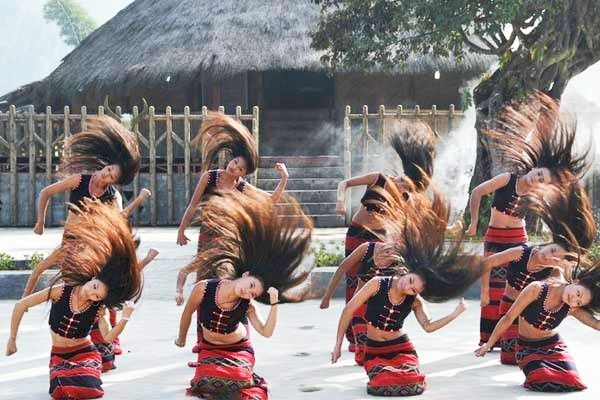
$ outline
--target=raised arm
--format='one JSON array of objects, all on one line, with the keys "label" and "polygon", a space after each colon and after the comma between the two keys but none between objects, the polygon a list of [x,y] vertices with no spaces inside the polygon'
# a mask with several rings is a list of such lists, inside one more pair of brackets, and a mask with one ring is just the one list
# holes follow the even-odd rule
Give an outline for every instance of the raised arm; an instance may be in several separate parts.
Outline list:
[{"label": "raised arm", "polygon": [[284,163],[276,163],[275,168],[280,177],[280,180],[277,186],[272,193],[271,196],[273,203],[278,203],[280,200],[285,190],[286,185],[289,177],[289,174],[286,167]]},{"label": "raised arm", "polygon": [[541,282],[532,282],[521,292],[507,313],[499,320],[488,341],[481,346],[475,351],[475,355],[479,357],[483,357],[492,349],[494,345],[504,332],[510,327],[514,320],[520,316],[524,309],[538,297],[541,290]]},{"label": "raised arm", "polygon": [[121,334],[130,318],[135,308],[135,304],[131,301],[125,301],[123,308],[122,316],[119,322],[111,329],[109,321],[106,318],[106,312],[105,308],[98,320],[98,326],[102,336],[105,342],[111,343]]},{"label": "raised arm", "polygon": [[332,352],[331,359],[332,363],[337,362],[341,355],[341,347],[345,333],[351,321],[354,312],[362,305],[367,302],[369,298],[376,294],[379,288],[379,277],[374,277],[355,293],[351,300],[346,305],[343,310],[339,320],[335,346]]},{"label": "raised arm", "polygon": [[369,174],[363,175],[343,180],[339,184],[338,183],[336,212],[340,215],[345,215],[346,211],[345,206],[345,193],[347,188],[355,186],[369,186],[374,185],[377,181],[379,177],[380,173],[371,173]]},{"label": "raised arm", "polygon": [[176,305],[179,306],[184,302],[183,292],[185,283],[188,275],[195,271],[194,264],[195,263],[191,262],[179,270],[176,285]]},{"label": "raised arm", "polygon": [[595,317],[592,313],[582,308],[577,307],[572,310],[570,314],[582,323],[596,330],[600,330],[600,320]]},{"label": "raised arm", "polygon": [[143,188],[135,199],[131,202],[123,209],[122,214],[126,217],[124,218],[129,218],[133,212],[139,208],[151,195],[150,189]]},{"label": "raised arm", "polygon": [[49,298],[55,301],[59,299],[63,289],[63,285],[57,285],[32,294],[22,299],[15,304],[12,315],[11,320],[10,332],[6,350],[6,355],[9,356],[13,354],[17,351],[16,341],[20,323],[25,312],[27,312],[29,308],[47,301]]},{"label": "raised arm", "polygon": [[510,179],[510,173],[502,173],[491,179],[480,184],[472,190],[469,203],[470,207],[471,222],[466,232],[466,236],[472,236],[476,234],[479,215],[479,211],[481,199],[483,196],[491,193],[507,185]]},{"label": "raised arm", "polygon": [[149,248],[148,252],[144,258],[140,261],[139,260],[138,267],[141,271],[142,270],[159,255],[159,250],[155,248]]},{"label": "raised arm", "polygon": [[79,185],[82,175],[76,174],[47,186],[40,191],[37,212],[37,219],[33,232],[40,235],[43,233],[44,229],[46,213],[47,208],[50,198],[59,193],[74,189]]},{"label": "raised arm", "polygon": [[178,229],[178,233],[177,244],[182,246],[187,244],[189,240],[185,235],[185,230],[190,224],[195,213],[197,207],[201,200],[208,183],[209,175],[210,173],[206,172],[202,174],[188,205],[185,211]]},{"label": "raised arm", "polygon": [[196,312],[203,299],[206,288],[206,281],[199,281],[194,287],[187,301],[181,316],[178,338],[175,340],[175,344],[180,347],[184,347],[186,342],[187,335],[191,321],[193,313]]},{"label": "raised arm", "polygon": [[466,310],[467,306],[463,298],[455,308],[452,313],[444,317],[434,321],[432,321],[428,313],[424,300],[418,295],[413,304],[412,308],[416,318],[420,325],[426,332],[430,333],[442,328],[458,317],[462,313]]},{"label": "raised arm", "polygon": [[328,309],[331,298],[344,274],[354,266],[358,264],[368,249],[368,243],[363,243],[356,248],[351,254],[342,261],[332,277],[324,294],[320,306],[321,309]]},{"label": "raised arm", "polygon": [[263,336],[269,338],[272,336],[277,322],[277,315],[278,293],[277,289],[270,287],[268,290],[269,298],[271,306],[266,322],[264,322],[260,313],[253,303],[250,304],[247,315],[250,322],[256,331]]},{"label": "raised arm", "polygon": [[490,273],[492,268],[496,267],[518,260],[523,254],[524,250],[522,246],[517,246],[491,255],[485,258],[483,272],[481,277],[480,298],[480,305],[483,307],[488,305],[490,300],[489,299]]}]

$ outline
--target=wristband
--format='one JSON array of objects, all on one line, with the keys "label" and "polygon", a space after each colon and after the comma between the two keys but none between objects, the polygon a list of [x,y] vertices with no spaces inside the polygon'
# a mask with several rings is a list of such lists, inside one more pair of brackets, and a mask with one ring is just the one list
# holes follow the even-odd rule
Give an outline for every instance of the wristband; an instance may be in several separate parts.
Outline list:
[{"label": "wristband", "polygon": [[278,300],[277,302],[271,303],[270,302],[270,306],[272,306],[276,305],[280,303]]}]

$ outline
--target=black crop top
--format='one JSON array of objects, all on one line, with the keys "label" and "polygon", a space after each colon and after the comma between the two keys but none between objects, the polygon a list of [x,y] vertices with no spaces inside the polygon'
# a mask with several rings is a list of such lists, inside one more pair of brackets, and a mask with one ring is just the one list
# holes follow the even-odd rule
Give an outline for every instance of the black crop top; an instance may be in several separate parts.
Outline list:
[{"label": "black crop top", "polygon": [[[80,205],[80,204],[84,198],[94,198],[90,192],[90,186],[92,175],[86,175],[82,174],[80,180],[79,185],[71,191],[69,198],[69,202],[75,205]],[[97,198],[103,202],[109,202],[113,201],[116,193],[116,189],[113,185],[109,185],[104,193]]]},{"label": "black crop top", "polygon": [[538,297],[524,309],[521,315],[526,321],[536,328],[542,330],[551,330],[556,328],[568,315],[570,308],[568,304],[562,302],[561,306],[551,311],[546,310],[544,305],[548,295],[549,287],[547,283],[542,283],[542,289]]},{"label": "black crop top", "polygon": [[380,268],[375,264],[374,257],[374,253],[376,242],[369,242],[368,247],[366,252],[361,259],[360,262],[357,274],[359,279],[365,283],[375,276],[388,276],[393,274],[397,270],[394,268],[395,262],[386,267]]},{"label": "black crop top", "polygon": [[92,302],[85,310],[75,313],[72,307],[72,301],[73,291],[75,287],[64,285],[61,296],[58,301],[52,303],[49,319],[49,324],[52,331],[63,337],[70,339],[75,339],[86,338],[90,333],[94,324],[98,317],[98,313],[102,302]]},{"label": "black crop top", "polygon": [[368,186],[363,196],[360,201],[367,211],[372,211],[379,212],[382,210],[377,205],[372,203],[372,201],[384,201],[383,197],[373,189],[378,188],[385,188],[386,182],[386,177],[380,173],[376,181],[372,186]]},{"label": "black crop top", "polygon": [[198,310],[198,329],[202,327],[215,333],[224,334],[228,334],[233,332],[237,329],[240,322],[246,325],[247,321],[246,317],[249,304],[249,300],[241,299],[232,309],[222,309],[217,305],[216,300],[219,286],[223,280],[219,279],[210,279],[206,281],[206,286],[203,299]]},{"label": "black crop top", "polygon": [[522,291],[529,283],[543,280],[549,277],[552,271],[552,268],[547,268],[534,272],[528,271],[527,266],[531,257],[533,246],[522,245],[523,249],[523,253],[520,259],[509,263],[507,269],[507,284],[518,291]]},{"label": "black crop top", "polygon": [[514,211],[519,196],[516,192],[516,184],[518,176],[515,174],[511,174],[508,183],[503,187],[495,191],[493,197],[492,204],[492,208],[494,208],[498,211],[506,214],[511,216],[520,217]]},{"label": "black crop top", "polygon": [[[208,181],[202,198],[205,202],[209,197],[217,192],[218,182],[220,174],[220,171],[215,169],[216,170],[208,170]],[[239,192],[243,192],[246,185],[246,181],[240,178],[238,182],[235,187]]]},{"label": "black crop top", "polygon": [[376,294],[368,300],[365,316],[366,321],[371,325],[379,329],[386,331],[397,331],[402,329],[404,320],[411,312],[413,303],[416,297],[411,295],[406,296],[402,303],[398,304],[393,304],[390,300],[389,295],[391,284],[393,281],[393,277],[383,277],[379,279],[379,288]]}]

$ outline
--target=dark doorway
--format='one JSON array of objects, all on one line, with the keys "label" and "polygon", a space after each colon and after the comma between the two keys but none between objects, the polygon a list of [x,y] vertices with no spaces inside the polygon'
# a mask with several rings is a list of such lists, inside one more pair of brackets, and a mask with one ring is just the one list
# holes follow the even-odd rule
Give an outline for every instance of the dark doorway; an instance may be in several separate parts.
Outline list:
[{"label": "dark doorway", "polygon": [[268,108],[284,109],[313,108],[328,108],[332,107],[334,85],[332,79],[326,75],[322,73],[303,71],[271,71],[263,73],[264,106]]}]

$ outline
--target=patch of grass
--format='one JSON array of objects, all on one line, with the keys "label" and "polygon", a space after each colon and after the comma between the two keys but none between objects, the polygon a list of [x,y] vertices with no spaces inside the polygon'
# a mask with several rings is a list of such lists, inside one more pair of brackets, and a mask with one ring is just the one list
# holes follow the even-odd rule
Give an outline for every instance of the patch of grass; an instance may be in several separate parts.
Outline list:
[{"label": "patch of grass", "polygon": [[15,258],[5,253],[0,252],[0,270],[9,270],[13,268],[14,266]]},{"label": "patch of grass", "polygon": [[31,257],[28,255],[24,255],[24,259],[28,261],[27,266],[28,269],[33,270],[44,258],[43,254],[38,252],[34,252],[31,256]]},{"label": "patch of grass", "polygon": [[314,255],[314,260],[315,266],[319,267],[330,266],[338,266],[345,257],[343,245],[336,241],[331,240],[327,243],[319,242],[318,246],[311,248],[310,253]]},{"label": "patch of grass", "polygon": [[596,262],[600,260],[600,244],[596,241],[588,251],[586,255],[592,262]]}]

